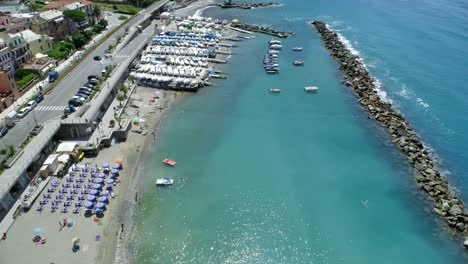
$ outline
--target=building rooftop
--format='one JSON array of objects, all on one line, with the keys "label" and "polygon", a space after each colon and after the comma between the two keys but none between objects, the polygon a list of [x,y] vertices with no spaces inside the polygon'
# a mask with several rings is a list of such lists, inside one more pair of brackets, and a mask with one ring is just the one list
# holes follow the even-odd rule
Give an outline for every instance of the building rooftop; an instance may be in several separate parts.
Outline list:
[{"label": "building rooftop", "polygon": [[59,1],[54,1],[47,4],[45,7],[46,10],[60,9],[65,7],[69,5],[75,4],[75,7],[71,9],[76,9],[76,3],[81,5],[82,6],[92,5],[92,2],[84,0],[80,1],[74,0],[57,0]]},{"label": "building rooftop", "polygon": [[29,30],[24,30],[20,32],[15,34],[15,35],[19,35],[23,37],[24,38],[26,42],[32,42],[41,38],[41,35],[37,34],[34,32],[28,29]]},{"label": "building rooftop", "polygon": [[63,12],[62,11],[54,10],[48,10],[50,11],[46,11],[39,13],[39,15],[40,17],[46,20],[54,20],[63,16]]},{"label": "building rooftop", "polygon": [[17,14],[13,14],[9,15],[12,17],[19,18],[32,18],[36,15],[33,13],[15,13]]}]

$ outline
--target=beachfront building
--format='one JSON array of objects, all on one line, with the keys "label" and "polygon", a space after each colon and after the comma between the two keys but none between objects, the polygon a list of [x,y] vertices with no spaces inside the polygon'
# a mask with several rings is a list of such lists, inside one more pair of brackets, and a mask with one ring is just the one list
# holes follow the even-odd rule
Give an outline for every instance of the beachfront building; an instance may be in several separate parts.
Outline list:
[{"label": "beachfront building", "polygon": [[7,46],[10,48],[13,59],[13,63],[16,68],[20,68],[24,64],[29,61],[32,57],[32,55],[28,44],[25,40],[20,33],[15,34],[11,34],[7,32],[5,28],[0,29],[0,45]]},{"label": "beachfront building", "polygon": [[84,0],[83,1],[71,0],[58,0],[60,1],[55,1],[48,3],[45,7],[46,10],[58,10],[62,11],[69,10],[79,10],[84,12],[87,16],[86,20],[81,23],[80,24],[81,28],[83,28],[87,27],[92,20],[93,18],[94,13],[94,9],[92,6],[92,2]]},{"label": "beachfront building", "polygon": [[24,30],[31,29],[32,23],[32,21],[34,16],[35,15],[27,13],[29,14],[24,14],[4,15],[0,16],[0,28],[5,28],[10,34],[18,33]]},{"label": "beachfront building", "polygon": [[17,98],[19,97],[19,93],[15,83],[13,70],[7,67],[5,68],[0,68],[0,112],[2,112],[7,108],[13,103],[13,98]]},{"label": "beachfront building", "polygon": [[32,31],[38,34],[42,35],[46,35],[55,39],[62,39],[66,36],[77,32],[78,28],[74,22],[67,18],[63,16],[63,12],[56,10],[51,10],[39,13],[35,18],[32,25]]},{"label": "beachfront building", "polygon": [[13,57],[10,50],[9,46],[8,46],[4,44],[0,44],[0,69],[10,69],[14,72],[15,70],[13,61]]},{"label": "beachfront building", "polygon": [[44,54],[48,52],[52,49],[52,38],[49,37],[45,35],[40,35],[30,30],[25,30],[20,33],[19,32],[29,45],[32,54],[35,55],[39,53]]}]

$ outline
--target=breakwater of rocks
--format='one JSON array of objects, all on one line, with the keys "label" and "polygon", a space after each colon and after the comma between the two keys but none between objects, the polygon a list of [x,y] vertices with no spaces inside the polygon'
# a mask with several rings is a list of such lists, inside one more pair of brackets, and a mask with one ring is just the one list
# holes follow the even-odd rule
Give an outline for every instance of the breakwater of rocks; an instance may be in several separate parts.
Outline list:
[{"label": "breakwater of rocks", "polygon": [[250,9],[255,8],[262,7],[279,6],[279,4],[274,2],[269,2],[249,3],[234,3],[230,1],[227,1],[222,4],[218,4],[219,7],[224,8],[231,8],[246,9]]},{"label": "breakwater of rocks", "polygon": [[231,22],[231,27],[235,28],[252,32],[255,32],[262,33],[274,36],[281,38],[286,38],[290,36],[294,35],[294,32],[290,32],[282,31],[277,30],[266,27],[250,24],[234,22]]},{"label": "breakwater of rocks", "polygon": [[378,95],[375,85],[375,80],[369,73],[366,68],[361,62],[359,57],[353,54],[340,39],[337,33],[329,29],[325,23],[320,21],[315,21],[311,23],[320,35],[326,48],[330,50],[332,56],[337,60],[340,65],[339,69],[343,73],[344,82],[352,91],[357,98],[360,104],[370,113],[370,117],[376,120],[386,128],[390,135],[394,144],[398,147],[407,158],[414,169],[416,179],[420,188],[429,195],[433,203],[433,210],[444,219],[453,234],[464,235],[464,247],[468,250],[468,214],[461,198],[453,190],[450,186],[446,177],[441,174],[434,159],[425,146],[420,138],[401,114],[393,108],[391,104],[382,100]]}]

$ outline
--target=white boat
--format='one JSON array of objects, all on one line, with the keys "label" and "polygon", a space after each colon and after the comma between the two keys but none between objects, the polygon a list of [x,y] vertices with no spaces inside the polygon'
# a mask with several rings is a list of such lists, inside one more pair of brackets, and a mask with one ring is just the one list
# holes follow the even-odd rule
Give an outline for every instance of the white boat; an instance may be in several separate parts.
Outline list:
[{"label": "white boat", "polygon": [[281,41],[277,40],[270,40],[269,43],[271,45],[277,44],[281,44]]},{"label": "white boat", "polygon": [[267,91],[274,93],[279,93],[281,90],[277,88],[271,88]]},{"label": "white boat", "polygon": [[269,52],[267,53],[272,54],[277,54],[280,52],[276,50],[269,50]]},{"label": "white boat", "polygon": [[316,92],[318,91],[318,87],[314,86],[308,86],[304,87],[304,90],[307,92]]},{"label": "white boat", "polygon": [[303,47],[295,47],[294,46],[293,51],[302,51],[303,49]]},{"label": "white boat", "polygon": [[174,180],[169,178],[158,178],[155,183],[157,184],[155,185],[162,186],[168,186],[173,184]]},{"label": "white boat", "polygon": [[278,50],[281,50],[282,49],[282,45],[276,44],[272,45],[271,44],[270,49]]}]

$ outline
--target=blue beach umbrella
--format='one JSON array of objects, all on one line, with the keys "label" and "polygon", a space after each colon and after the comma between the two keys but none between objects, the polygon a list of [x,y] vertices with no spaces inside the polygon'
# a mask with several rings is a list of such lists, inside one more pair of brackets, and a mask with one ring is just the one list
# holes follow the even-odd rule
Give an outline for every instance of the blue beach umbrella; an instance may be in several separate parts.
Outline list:
[{"label": "blue beach umbrella", "polygon": [[113,184],[114,182],[114,180],[113,179],[110,179],[106,180],[106,183],[109,184]]},{"label": "blue beach umbrella", "polygon": [[102,185],[100,184],[95,184],[91,187],[94,189],[98,189],[101,188]]},{"label": "blue beach umbrella", "polygon": [[111,167],[114,169],[120,169],[120,164],[115,164]]},{"label": "blue beach umbrella", "polygon": [[109,168],[109,164],[107,163],[105,163],[101,166],[104,168]]},{"label": "blue beach umbrella", "polygon": [[93,182],[98,184],[103,182],[104,180],[101,178],[96,178],[96,180],[95,178]]},{"label": "blue beach umbrella", "polygon": [[101,195],[103,196],[107,196],[111,193],[109,192],[111,191],[105,190],[101,192]]},{"label": "blue beach umbrella", "polygon": [[87,198],[88,201],[94,201],[96,198],[97,197],[93,195],[89,195]]},{"label": "blue beach umbrella", "polygon": [[98,194],[98,190],[93,189],[93,190],[90,191],[91,196],[92,195],[94,195]]},{"label": "blue beach umbrella", "polygon": [[112,169],[111,172],[113,174],[118,174],[119,172],[119,170],[117,169]]},{"label": "blue beach umbrella", "polygon": [[97,176],[100,178],[105,178],[107,175],[105,173],[101,173]]},{"label": "blue beach umbrella", "polygon": [[98,201],[101,202],[106,202],[108,200],[107,196],[102,196],[98,198]]},{"label": "blue beach umbrella", "polygon": [[212,68],[209,73],[210,77],[211,76],[215,74],[215,72]]},{"label": "blue beach umbrella", "polygon": [[85,203],[84,206],[85,208],[89,209],[93,207],[93,203],[89,201]]},{"label": "blue beach umbrella", "polygon": [[36,235],[41,233],[42,232],[42,228],[38,227],[37,227],[33,229],[33,234],[35,234]]},{"label": "blue beach umbrella", "polygon": [[97,203],[95,207],[98,208],[102,208],[106,205],[104,203],[100,202],[98,203]]}]

